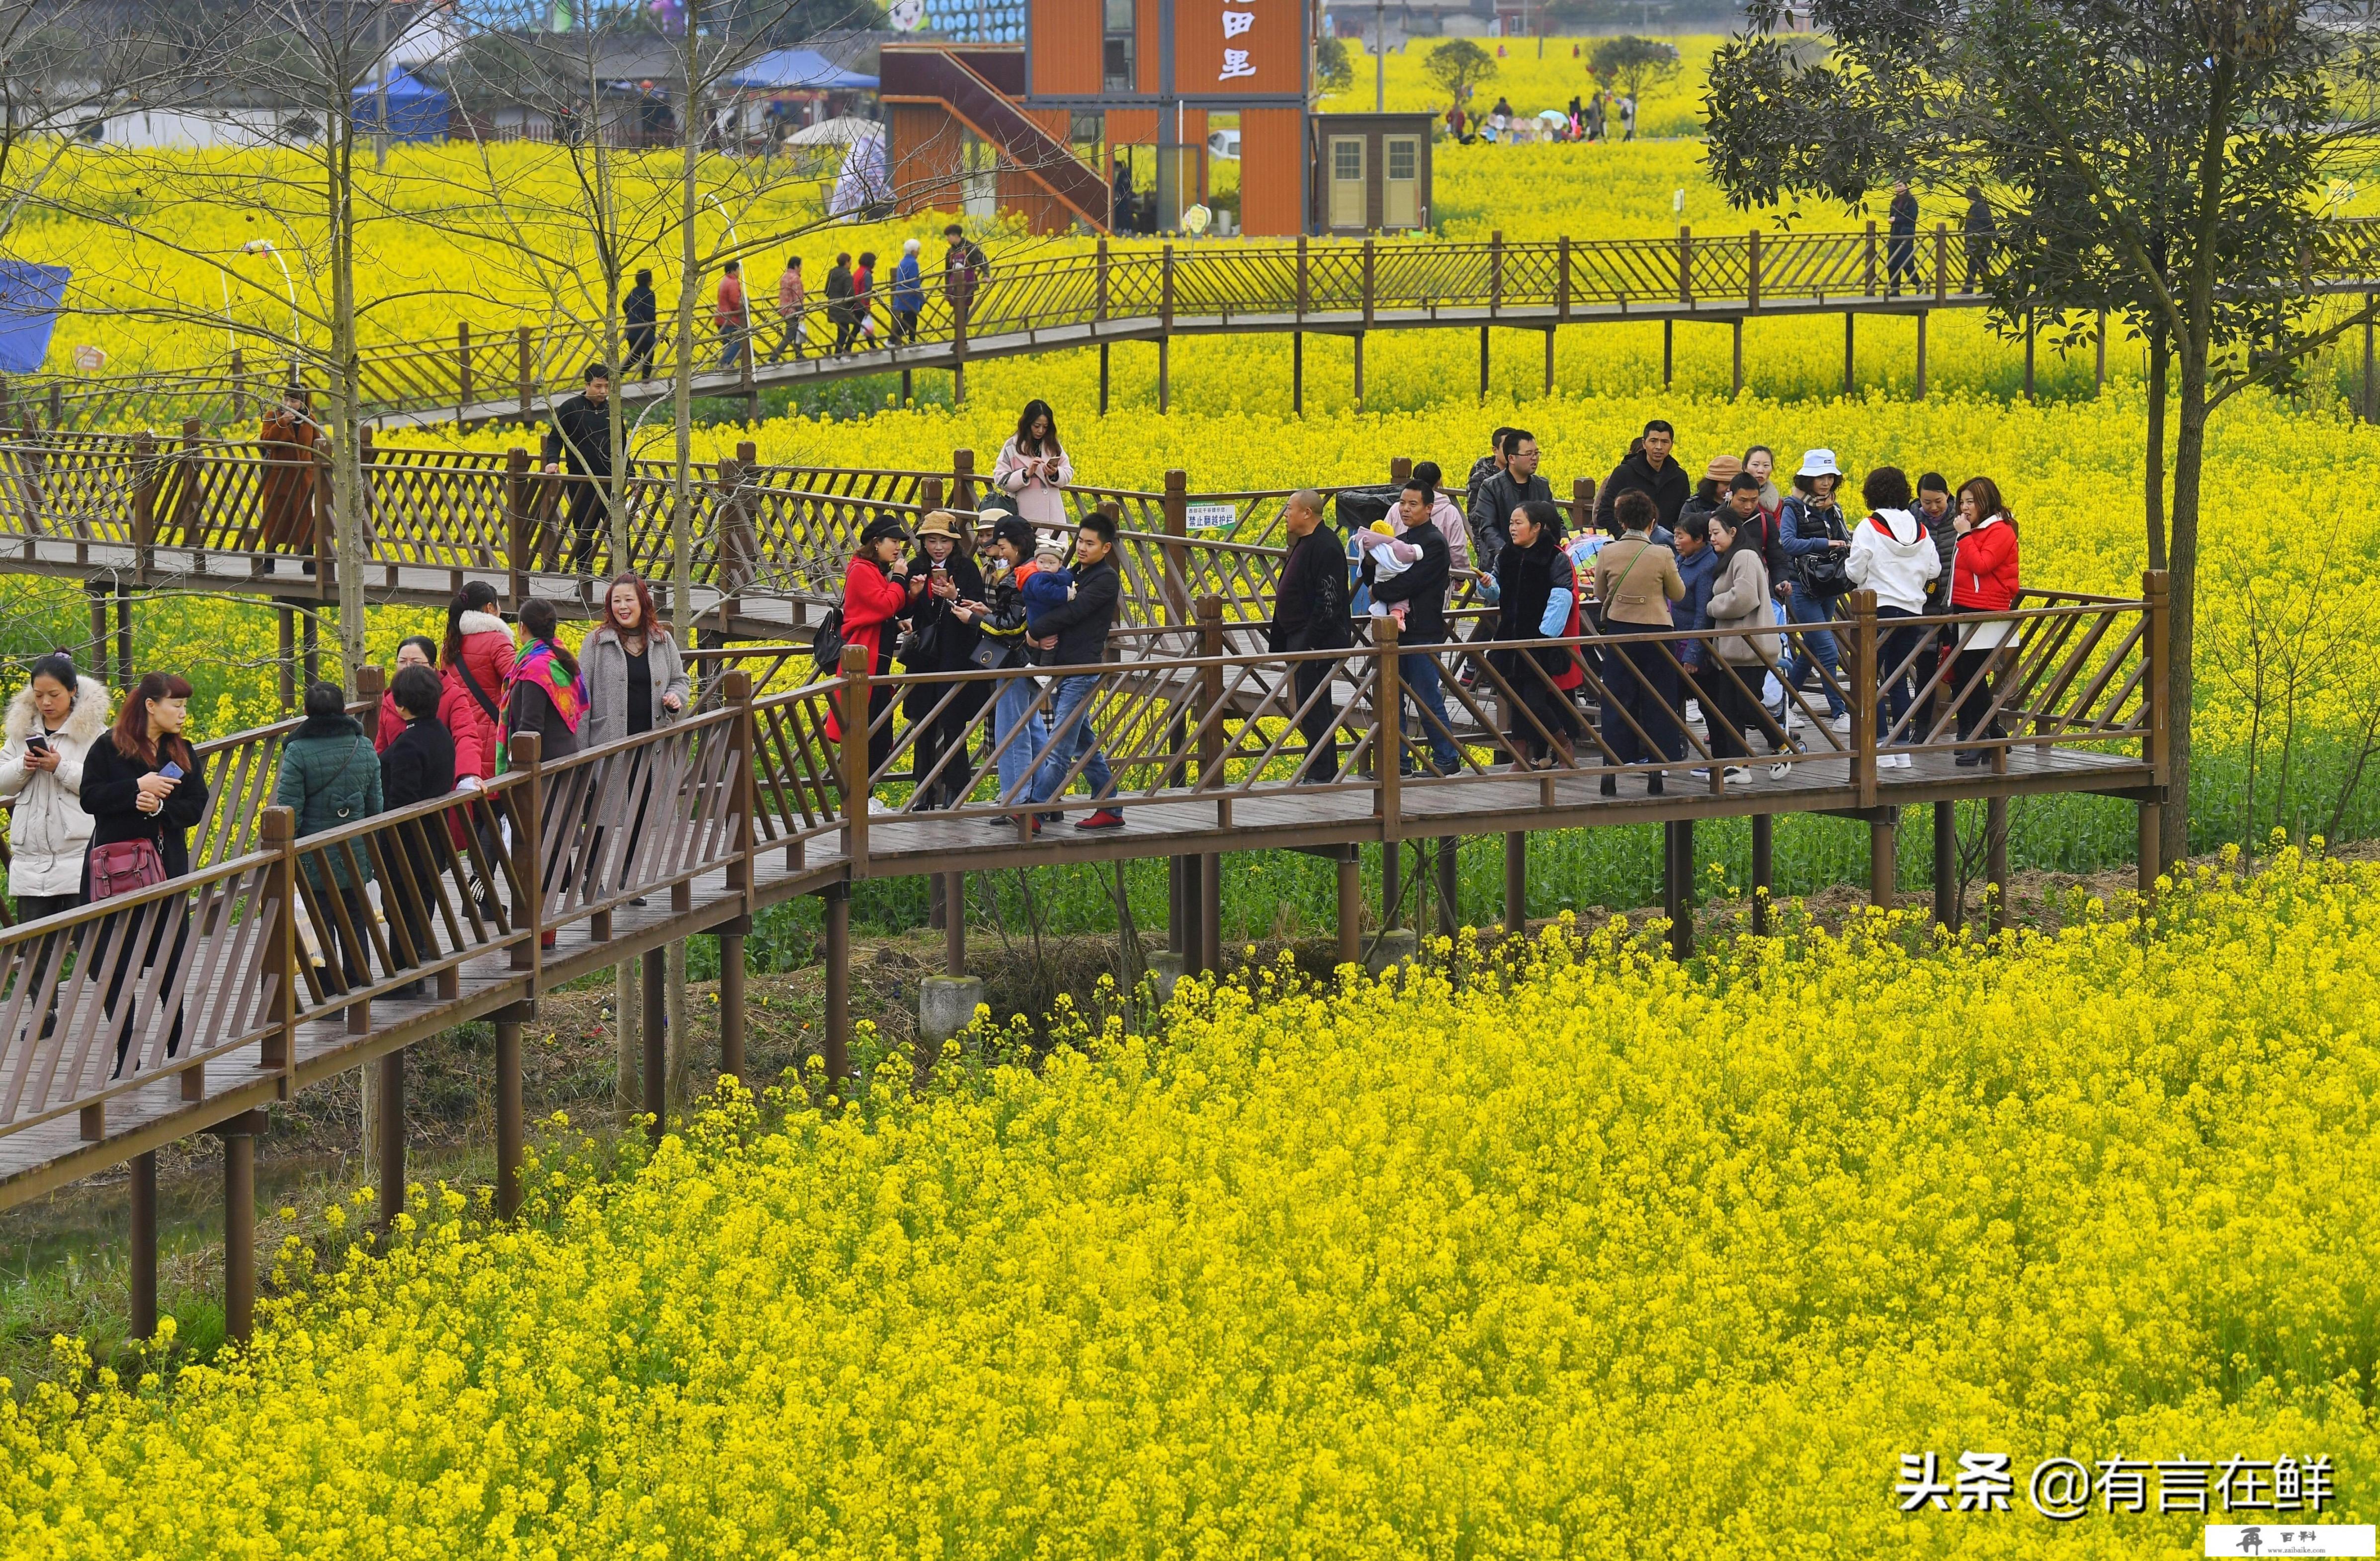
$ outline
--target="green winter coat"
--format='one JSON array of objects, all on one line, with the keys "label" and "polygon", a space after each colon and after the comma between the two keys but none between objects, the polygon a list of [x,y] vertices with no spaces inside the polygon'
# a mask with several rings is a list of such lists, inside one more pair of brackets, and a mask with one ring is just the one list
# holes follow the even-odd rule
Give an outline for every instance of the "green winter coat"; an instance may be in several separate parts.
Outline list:
[{"label": "green winter coat", "polygon": [[[354,718],[343,716],[307,720],[284,745],[273,802],[297,811],[297,836],[303,837],[343,828],[382,810],[381,770],[372,743]],[[329,854],[331,881],[343,889],[370,882],[373,877],[366,841],[358,840]],[[303,854],[310,885],[318,890],[324,887],[322,853]]]}]

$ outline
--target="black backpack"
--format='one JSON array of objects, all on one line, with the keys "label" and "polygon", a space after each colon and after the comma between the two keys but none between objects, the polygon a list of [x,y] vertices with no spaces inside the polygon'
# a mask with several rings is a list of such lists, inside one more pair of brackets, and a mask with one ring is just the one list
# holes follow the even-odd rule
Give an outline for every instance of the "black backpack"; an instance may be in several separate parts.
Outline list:
[{"label": "black backpack", "polygon": [[814,631],[811,646],[815,667],[823,674],[839,675],[841,653],[844,647],[843,609],[839,604],[829,609]]}]

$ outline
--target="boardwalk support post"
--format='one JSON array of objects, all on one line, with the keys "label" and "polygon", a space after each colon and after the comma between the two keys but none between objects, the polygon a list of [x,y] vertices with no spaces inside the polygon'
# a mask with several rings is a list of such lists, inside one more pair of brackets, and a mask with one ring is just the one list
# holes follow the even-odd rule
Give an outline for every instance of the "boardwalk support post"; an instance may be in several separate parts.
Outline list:
[{"label": "boardwalk support post", "polygon": [[1770,904],[1773,894],[1773,815],[1758,814],[1751,817],[1752,878],[1750,889],[1752,898],[1751,926],[1755,936],[1765,936],[1769,932]]},{"label": "boardwalk support post", "polygon": [[1956,931],[1962,917],[1957,881],[1958,848],[1955,802],[1944,798],[1932,804],[1934,919],[1944,930]]},{"label": "boardwalk support post", "polygon": [[1459,930],[1458,907],[1460,836],[1442,837],[1435,853],[1437,861],[1437,897],[1439,903],[1439,932],[1451,939]]},{"label": "boardwalk support post", "polygon": [[658,946],[645,950],[641,956],[642,1107],[650,1119],[647,1130],[650,1142],[657,1145],[662,1137],[666,1118],[666,986],[665,950]]},{"label": "boardwalk support post", "polygon": [[[2008,925],[2007,893],[2010,875],[2008,863],[2009,798],[1995,795],[1986,802],[1986,880],[1991,901],[1990,930],[1996,934],[2005,930]],[[2003,758],[2006,750],[1998,750]]]},{"label": "boardwalk support post", "polygon": [[129,1334],[137,1340],[152,1338],[157,1329],[158,1224],[157,1153],[152,1151],[133,1156],[130,1168]]},{"label": "boardwalk support post", "polygon": [[1670,922],[1670,943],[1672,959],[1682,962],[1692,956],[1694,950],[1693,878],[1693,821],[1675,820],[1664,825],[1664,863],[1665,913]]},{"label": "boardwalk support post", "polygon": [[252,1337],[255,1291],[255,1139],[266,1130],[266,1114],[252,1108],[214,1125],[210,1131],[223,1140],[225,1157],[225,1252],[224,1308],[226,1333],[233,1341],[245,1346]]},{"label": "boardwalk support post", "polygon": [[406,1200],[405,1091],[406,1087],[405,1051],[400,1047],[386,1052],[374,1066],[378,1068],[377,1091],[380,1218],[384,1227],[392,1227]]},{"label": "boardwalk support post", "polygon": [[1891,909],[1897,901],[1896,866],[1898,808],[1881,807],[1870,813],[1870,902],[1878,909]]},{"label": "boardwalk support post", "polygon": [[1842,385],[1842,394],[1848,398],[1855,392],[1855,313],[1848,310],[1844,314],[1844,352]]},{"label": "boardwalk support post", "polygon": [[1673,382],[1674,364],[1674,320],[1665,319],[1662,323],[1662,384],[1665,389],[1670,388]]},{"label": "boardwalk support post", "polygon": [[1927,397],[1927,359],[1928,311],[1921,309],[1916,314],[1915,369],[1913,391],[1913,398],[1922,401]]},{"label": "boardwalk support post", "polygon": [[1744,320],[1739,316],[1731,321],[1731,383],[1730,399],[1740,399],[1744,387],[1744,357],[1743,353]]},{"label": "boardwalk support post", "polygon": [[1336,931],[1337,937],[1336,962],[1342,965],[1356,963],[1361,958],[1361,866],[1358,847],[1342,847],[1335,864],[1337,900]]},{"label": "boardwalk support post", "polygon": [[1304,333],[1299,331],[1292,333],[1293,358],[1292,369],[1293,415],[1303,417]]},{"label": "boardwalk support post", "polygon": [[505,1219],[516,1216],[523,1198],[521,1173],[524,1161],[524,1123],[521,1048],[522,1013],[531,1006],[524,1003],[500,1010],[495,1017],[497,1094],[496,1108],[497,1212]]},{"label": "boardwalk support post", "polygon": [[826,1005],[824,1045],[825,1067],[829,1090],[842,1089],[847,1081],[850,1030],[849,989],[850,984],[850,886],[846,881],[829,885],[823,891],[825,920]]},{"label": "boardwalk support post", "polygon": [[[2150,570],[2143,575],[2143,598],[2146,604],[2143,682],[2148,733],[2144,748],[2151,768],[2155,797],[2162,798],[2169,782],[2170,664],[2170,582],[2167,571]],[[2139,887],[2144,903],[2154,894],[2162,868],[2162,802],[2149,799],[2139,804]]]},{"label": "boardwalk support post", "polygon": [[1528,836],[1526,831],[1507,831],[1504,836],[1503,930],[1506,938],[1525,938],[1527,931],[1527,849]]}]

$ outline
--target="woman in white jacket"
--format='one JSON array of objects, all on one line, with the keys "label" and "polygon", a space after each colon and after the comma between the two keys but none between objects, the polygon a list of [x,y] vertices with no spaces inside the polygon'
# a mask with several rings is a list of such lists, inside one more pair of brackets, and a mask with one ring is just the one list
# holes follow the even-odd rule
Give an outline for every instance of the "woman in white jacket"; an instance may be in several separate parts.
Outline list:
[{"label": "woman in white jacket", "polygon": [[9,704],[5,720],[6,745],[0,747],[0,796],[16,802],[9,828],[11,858],[8,879],[22,922],[80,906],[85,853],[95,820],[79,804],[85,756],[109,726],[108,694],[96,680],[79,676],[70,657],[55,652],[36,660],[28,684]]},{"label": "woman in white jacket", "polygon": [[[1896,626],[1895,622],[1924,616],[1927,587],[1941,572],[1941,555],[1925,524],[1912,512],[1913,496],[1907,476],[1897,467],[1882,466],[1868,474],[1862,491],[1872,513],[1854,528],[1844,568],[1851,581],[1876,593],[1878,623],[1877,670],[1881,684],[1877,708],[1877,734],[1881,744],[1916,702],[1916,692],[1932,680],[1930,631],[1917,626]],[[1912,760],[1907,753],[1884,753],[1878,760],[1879,768],[1910,768]],[[1903,745],[1913,744],[1923,733],[1913,727],[1900,738]]]},{"label": "woman in white jacket", "polygon": [[1044,530],[1073,531],[1062,498],[1062,489],[1072,482],[1073,469],[1060,442],[1051,408],[1046,401],[1038,398],[1028,401],[1020,415],[1015,434],[1005,442],[998,454],[992,476],[996,486],[1014,498],[1018,516]]}]

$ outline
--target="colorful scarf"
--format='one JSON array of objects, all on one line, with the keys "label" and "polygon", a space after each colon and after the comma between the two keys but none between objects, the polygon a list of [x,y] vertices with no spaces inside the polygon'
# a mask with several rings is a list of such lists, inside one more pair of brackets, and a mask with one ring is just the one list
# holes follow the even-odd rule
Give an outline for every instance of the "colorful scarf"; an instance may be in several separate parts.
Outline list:
[{"label": "colorful scarf", "polygon": [[552,642],[533,640],[519,653],[508,682],[507,706],[511,684],[531,683],[545,693],[566,729],[576,735],[589,703],[583,678],[567,675]]}]

